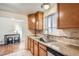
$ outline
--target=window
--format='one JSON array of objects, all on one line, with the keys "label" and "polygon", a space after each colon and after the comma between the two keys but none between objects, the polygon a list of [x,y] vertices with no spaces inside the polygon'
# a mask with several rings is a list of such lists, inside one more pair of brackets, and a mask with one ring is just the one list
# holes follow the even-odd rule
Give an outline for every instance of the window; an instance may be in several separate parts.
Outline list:
[{"label": "window", "polygon": [[51,34],[55,32],[56,32],[57,28],[57,13],[55,13],[49,16],[45,17],[44,22],[44,34]]}]

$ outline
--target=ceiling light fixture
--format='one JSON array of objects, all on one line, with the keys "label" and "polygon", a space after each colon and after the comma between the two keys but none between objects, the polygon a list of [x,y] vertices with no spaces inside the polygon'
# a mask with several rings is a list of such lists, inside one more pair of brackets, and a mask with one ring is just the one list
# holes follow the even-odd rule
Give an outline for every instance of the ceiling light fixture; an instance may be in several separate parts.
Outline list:
[{"label": "ceiling light fixture", "polygon": [[50,3],[45,3],[41,5],[41,9],[42,8],[46,10],[48,10],[50,7]]}]

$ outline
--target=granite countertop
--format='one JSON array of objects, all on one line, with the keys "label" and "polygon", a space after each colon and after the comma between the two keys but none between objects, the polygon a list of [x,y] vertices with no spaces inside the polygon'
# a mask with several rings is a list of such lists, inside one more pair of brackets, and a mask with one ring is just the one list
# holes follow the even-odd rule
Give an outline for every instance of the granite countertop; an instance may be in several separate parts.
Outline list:
[{"label": "granite countertop", "polygon": [[61,53],[64,55],[71,56],[79,56],[79,47],[77,46],[65,44],[57,41],[54,41],[46,43],[38,40],[39,37],[31,36],[29,36],[29,37],[42,44],[46,46],[51,48],[52,49]]}]

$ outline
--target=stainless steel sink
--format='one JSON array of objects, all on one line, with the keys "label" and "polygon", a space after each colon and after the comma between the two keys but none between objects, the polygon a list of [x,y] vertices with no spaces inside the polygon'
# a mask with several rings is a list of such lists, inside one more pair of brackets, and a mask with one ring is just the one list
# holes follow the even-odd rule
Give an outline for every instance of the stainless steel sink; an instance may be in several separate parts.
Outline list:
[{"label": "stainless steel sink", "polygon": [[53,40],[49,41],[43,38],[39,38],[39,40],[45,43],[56,42],[58,41]]},{"label": "stainless steel sink", "polygon": [[36,39],[37,39],[42,42],[46,43],[53,42],[58,42],[54,39],[56,38],[51,38],[53,39],[43,37],[36,35],[31,35]]}]

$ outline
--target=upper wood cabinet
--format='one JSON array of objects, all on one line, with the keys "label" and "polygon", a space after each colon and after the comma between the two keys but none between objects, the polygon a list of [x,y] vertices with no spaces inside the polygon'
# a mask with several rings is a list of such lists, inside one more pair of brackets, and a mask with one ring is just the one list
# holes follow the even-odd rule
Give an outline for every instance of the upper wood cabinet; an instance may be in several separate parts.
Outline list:
[{"label": "upper wood cabinet", "polygon": [[35,15],[36,19],[36,30],[43,30],[43,14],[44,16],[43,12],[39,12],[41,11],[37,12]]},{"label": "upper wood cabinet", "polygon": [[58,6],[58,28],[64,29],[65,28],[79,28],[79,4],[75,3],[59,3]]},{"label": "upper wood cabinet", "polygon": [[43,30],[43,12],[39,12],[41,11],[37,12],[33,14],[29,14],[28,17],[28,26],[30,30]]},{"label": "upper wood cabinet", "polygon": [[35,30],[35,26],[37,25],[35,25],[36,19],[35,18],[35,14],[29,14],[28,17],[28,28],[31,30]]}]

